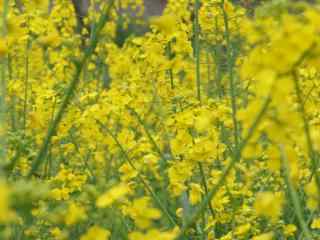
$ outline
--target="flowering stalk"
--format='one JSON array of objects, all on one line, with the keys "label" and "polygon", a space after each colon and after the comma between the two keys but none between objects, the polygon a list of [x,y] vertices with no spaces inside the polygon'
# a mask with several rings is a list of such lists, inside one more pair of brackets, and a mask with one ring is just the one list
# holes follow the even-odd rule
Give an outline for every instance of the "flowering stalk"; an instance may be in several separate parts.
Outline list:
[{"label": "flowering stalk", "polygon": [[225,33],[224,33],[227,46],[227,63],[229,78],[230,94],[231,100],[232,114],[232,118],[234,130],[234,135],[235,148],[236,150],[239,146],[238,128],[237,115],[237,111],[235,86],[234,75],[233,64],[234,58],[233,60],[232,46],[230,41],[230,37],[229,22],[228,15],[225,8],[225,0],[221,0],[221,7],[223,14]]},{"label": "flowering stalk", "polygon": [[290,178],[290,171],[287,157],[283,148],[283,146],[280,146],[281,158],[283,168],[283,172],[286,185],[287,185],[290,198],[290,199],[292,203],[295,214],[298,220],[300,226],[305,236],[305,239],[309,240],[313,239],[311,232],[310,232],[306,223],[304,219],[301,204],[297,193],[294,188],[294,187]]},{"label": "flowering stalk", "polygon": [[165,206],[158,197],[149,185],[144,179],[142,175],[140,174],[138,169],[136,168],[134,164],[131,160],[124,148],[119,141],[115,135],[106,127],[100,122],[98,122],[101,127],[110,135],[115,142],[118,148],[120,149],[121,153],[124,157],[128,164],[137,172],[137,176],[140,182],[142,183],[153,199],[154,199],[158,206],[166,216],[173,227],[174,226],[178,226],[178,224],[175,220],[171,215]]},{"label": "flowering stalk", "polygon": [[[163,177],[167,176],[166,175],[166,169],[168,160],[167,158],[158,145],[148,129],[147,125],[145,123],[139,114],[132,108],[128,107],[129,110],[132,115],[136,118],[139,123],[143,128],[149,140],[149,141],[155,150],[158,154],[161,160],[160,165],[160,170]],[[163,192],[166,193],[167,193],[166,188],[165,190],[164,186],[161,186]],[[165,179],[167,180],[166,177]],[[166,182],[165,184],[167,184]]]},{"label": "flowering stalk", "polygon": [[[205,191],[205,195],[208,195],[209,191],[209,187],[208,186],[206,177],[203,167],[202,163],[199,163],[199,169],[201,177],[201,181]],[[214,218],[215,214],[214,213],[213,207],[211,201],[208,204],[209,210],[212,217]]]},{"label": "flowering stalk", "polygon": [[31,43],[31,42],[28,35],[26,49],[25,66],[25,73],[24,90],[24,97],[23,114],[23,130],[25,133],[26,127],[26,123],[28,112],[27,114],[28,108],[27,110],[28,98],[29,78],[29,51]]},{"label": "flowering stalk", "polygon": [[160,148],[152,136],[145,123],[137,112],[132,108],[128,107],[129,110],[135,117],[138,121],[141,126],[142,126],[149,140],[160,157],[165,164],[167,161],[166,157],[165,156],[162,152]]},{"label": "flowering stalk", "polygon": [[269,95],[261,108],[254,121],[249,129],[247,134],[240,145],[236,150],[236,152],[231,160],[222,173],[220,178],[217,183],[209,192],[201,203],[197,210],[196,210],[194,214],[185,225],[182,229],[180,233],[180,237],[184,236],[185,235],[187,230],[195,224],[201,215],[203,211],[205,211],[206,207],[208,204],[214,197],[219,190],[223,185],[227,176],[228,176],[231,171],[237,162],[241,159],[242,153],[260,123],[270,104],[271,100],[271,99],[270,95]]},{"label": "flowering stalk", "polygon": [[51,142],[51,139],[55,132],[58,126],[62,119],[64,113],[69,103],[80,80],[81,73],[87,62],[90,58],[94,52],[97,46],[99,39],[100,34],[103,28],[107,22],[112,8],[114,4],[115,0],[112,0],[109,4],[100,18],[92,34],[91,41],[82,58],[79,62],[75,62],[75,70],[72,81],[70,83],[67,89],[63,100],[54,119],[50,125],[47,134],[39,151],[36,158],[32,164],[31,169],[29,173],[29,178],[36,172],[43,161],[47,153],[48,148]]},{"label": "flowering stalk", "polygon": [[[201,82],[200,61],[200,56],[201,52],[200,41],[200,31],[199,18],[200,0],[195,0],[195,7],[194,11],[195,15],[194,20],[194,49],[195,57],[196,73],[197,93],[197,98],[201,105]],[[205,190],[205,193],[207,196],[208,192],[208,187],[206,177],[204,172],[202,162],[197,165],[199,166],[199,170],[201,177],[202,184]],[[211,203],[207,203],[210,210],[212,217],[214,216],[214,212]]]},{"label": "flowering stalk", "polygon": [[296,93],[299,106],[299,111],[300,111],[303,122],[304,131],[307,143],[308,150],[308,154],[311,161],[312,173],[312,174],[315,178],[319,196],[320,196],[320,177],[318,171],[318,164],[316,155],[314,149],[313,143],[311,137],[310,131],[310,127],[306,116],[305,105],[303,100],[302,95],[301,89],[298,77],[296,71],[293,71],[293,78],[295,87],[295,91]]},{"label": "flowering stalk", "polygon": [[196,76],[197,94],[197,98],[200,103],[201,103],[201,88],[200,69],[200,33],[199,16],[200,0],[195,0],[195,7],[194,11],[195,15],[194,20],[194,50],[195,58],[196,72]]},{"label": "flowering stalk", "polygon": [[[1,93],[0,94],[0,157],[1,161],[5,162],[6,155],[5,150],[6,149],[5,144],[6,146],[5,139],[5,130],[6,126],[5,122],[6,118],[6,105],[5,101],[6,97],[6,74],[7,60],[6,56],[0,56],[0,64],[1,68],[0,73],[0,82],[0,89]],[[2,22],[1,37],[4,38],[7,36],[6,22],[8,11],[8,0],[5,0],[3,3]]]}]

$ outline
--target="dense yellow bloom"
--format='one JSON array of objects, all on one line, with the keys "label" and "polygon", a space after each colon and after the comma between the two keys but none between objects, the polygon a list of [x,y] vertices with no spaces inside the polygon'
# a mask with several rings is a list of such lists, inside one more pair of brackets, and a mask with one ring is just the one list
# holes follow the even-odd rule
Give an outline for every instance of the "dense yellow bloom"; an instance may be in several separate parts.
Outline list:
[{"label": "dense yellow bloom", "polygon": [[279,193],[267,192],[261,192],[257,194],[256,199],[254,205],[255,210],[258,215],[269,217],[272,219],[277,219],[280,215],[282,211],[282,207],[284,199],[282,194],[278,192]]},{"label": "dense yellow bloom", "polygon": [[311,226],[312,229],[320,229],[320,218],[317,218],[313,219]]},{"label": "dense yellow bloom", "polygon": [[61,200],[66,200],[70,198],[70,189],[63,187],[65,188],[60,189],[56,188],[51,190],[51,197],[56,200],[60,201]]},{"label": "dense yellow bloom", "polygon": [[202,190],[200,185],[198,184],[191,183],[191,185],[190,183],[191,189],[189,195],[189,199],[191,204],[194,205],[200,202],[201,201],[201,197],[203,193],[203,190]]},{"label": "dense yellow bloom", "polygon": [[136,199],[135,199],[130,206],[124,208],[124,213],[129,216],[134,220],[136,225],[140,228],[145,229],[151,226],[152,221],[155,220],[159,219],[161,216],[161,212],[157,209],[150,206],[150,198],[148,197],[144,197]]},{"label": "dense yellow bloom", "polygon": [[96,206],[100,208],[108,207],[116,201],[124,197],[129,193],[129,189],[127,185],[123,184],[120,184],[113,187],[102,195],[96,200]]},{"label": "dense yellow bloom", "polygon": [[307,200],[307,205],[310,209],[314,210],[317,209],[319,201],[319,190],[316,184],[316,181],[314,177],[305,187],[305,191],[307,195],[308,199]]},{"label": "dense yellow bloom", "polygon": [[0,223],[2,223],[2,224],[10,222],[12,219],[13,221],[14,214],[12,210],[10,208],[10,192],[9,188],[6,184],[1,181],[0,182]]},{"label": "dense yellow bloom", "polygon": [[8,51],[8,47],[7,46],[6,40],[2,38],[0,38],[0,58],[4,57]]},{"label": "dense yellow bloom", "polygon": [[74,203],[71,203],[69,206],[65,216],[65,221],[66,225],[73,225],[81,221],[87,220],[86,219],[87,217],[85,208]]},{"label": "dense yellow bloom", "polygon": [[139,232],[133,232],[129,234],[129,239],[132,240],[155,240],[153,239],[162,240],[172,240],[176,239],[177,233],[178,233],[177,230],[173,230],[169,232],[162,232],[156,229],[149,229],[146,234]]},{"label": "dense yellow bloom", "polygon": [[[120,239],[141,240],[171,240],[180,238],[178,228],[188,227],[184,233],[188,239],[228,240],[241,239],[260,240],[306,238],[291,221],[292,202],[284,199],[290,189],[283,177],[282,158],[287,157],[290,173],[290,179],[296,188],[303,217],[315,238],[318,234],[319,187],[316,180],[317,168],[312,160],[320,151],[320,31],[319,27],[320,15],[319,3],[287,1],[283,4],[276,1],[253,1],[201,0],[198,19],[195,13],[195,0],[167,0],[162,15],[146,20],[142,14],[145,2],[148,16],[149,0],[115,0],[114,5],[108,8],[109,1],[31,0],[9,1],[8,13],[2,12],[4,0],[0,0],[0,28],[5,27],[0,40],[0,57],[3,63],[0,67],[1,96],[0,123],[0,169],[4,182],[0,184],[0,239],[47,239],[116,240]],[[200,52],[195,47],[198,36],[200,40]],[[206,190],[214,195],[207,200]],[[38,183],[46,189],[44,194]],[[310,213],[314,216],[309,225]],[[108,20],[103,26],[100,20]]]},{"label": "dense yellow bloom", "polygon": [[150,23],[158,28],[158,30],[162,31],[164,34],[169,35],[173,33],[174,33],[177,24],[177,20],[175,16],[170,14],[171,15],[167,14],[169,15],[164,15],[159,17],[155,17],[150,20]]},{"label": "dense yellow bloom", "polygon": [[62,231],[60,228],[56,227],[54,227],[54,228],[50,230],[50,233],[55,240],[63,240],[67,239],[67,235],[66,232]]},{"label": "dense yellow bloom", "polygon": [[56,47],[59,46],[60,42],[60,37],[57,32],[52,32],[54,33],[50,33],[46,36],[43,36],[38,39],[38,41],[41,45],[46,46]]},{"label": "dense yellow bloom", "polygon": [[265,233],[260,235],[259,235],[252,238],[252,240],[272,240],[273,238],[273,233]]},{"label": "dense yellow bloom", "polygon": [[284,231],[283,229],[285,236],[290,237],[288,236],[293,236],[297,230],[297,227],[293,224],[289,224],[284,226]]},{"label": "dense yellow bloom", "polygon": [[246,224],[245,224],[238,226],[235,230],[234,234],[237,236],[242,236],[246,234],[250,231],[251,227],[252,226],[248,223]]},{"label": "dense yellow bloom", "polygon": [[90,227],[85,234],[80,237],[80,240],[108,240],[110,236],[111,232],[107,230],[98,226],[92,226],[94,227]]}]

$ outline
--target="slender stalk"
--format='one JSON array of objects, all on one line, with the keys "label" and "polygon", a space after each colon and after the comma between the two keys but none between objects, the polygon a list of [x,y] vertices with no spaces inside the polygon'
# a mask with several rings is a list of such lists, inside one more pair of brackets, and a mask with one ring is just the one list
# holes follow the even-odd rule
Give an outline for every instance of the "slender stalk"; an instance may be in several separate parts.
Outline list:
[{"label": "slender stalk", "polygon": [[27,115],[28,115],[27,111],[28,111],[27,107],[28,103],[28,97],[29,79],[29,50],[31,42],[30,41],[29,37],[28,36],[26,49],[25,66],[25,73],[24,90],[24,96],[23,113],[23,130],[25,133],[26,127]]},{"label": "slender stalk", "polygon": [[315,153],[313,144],[310,132],[310,128],[306,113],[305,106],[299,81],[298,76],[296,71],[294,69],[293,74],[293,78],[295,87],[295,91],[296,93],[299,106],[299,110],[301,114],[301,117],[303,121],[304,131],[307,143],[309,157],[311,160],[312,176],[313,174],[315,178],[319,196],[320,198],[320,177],[318,171],[319,166],[316,158],[317,158]]},{"label": "slender stalk", "polygon": [[[194,47],[195,57],[196,73],[197,93],[197,98],[201,105],[201,82],[200,61],[200,56],[201,52],[200,43],[200,31],[199,18],[200,0],[195,0],[195,7],[194,12],[195,10],[194,27]],[[203,170],[203,166],[202,163],[199,163],[199,168],[201,176],[202,181],[202,185],[204,186],[206,196],[208,193],[208,188],[205,175]],[[210,202],[208,202],[208,206],[212,215],[212,217],[214,217],[214,213],[213,208]]]},{"label": "slender stalk", "polygon": [[139,180],[144,186],[149,193],[155,201],[164,214],[165,214],[172,226],[178,226],[178,224],[168,211],[165,206],[158,197],[152,189],[144,179],[139,172],[139,171],[131,160],[124,148],[118,140],[116,136],[102,123],[98,121],[99,124],[102,128],[104,130],[111,136],[120,150],[125,159],[132,168],[133,169],[136,171],[137,171],[137,176]]},{"label": "slender stalk", "polygon": [[[205,195],[208,195],[209,191],[209,188],[208,188],[206,176],[204,171],[203,166],[200,162],[199,164],[199,168],[201,177],[202,184],[204,188],[205,192]],[[211,202],[211,200],[208,204],[209,209],[212,216],[214,219],[215,214],[214,213],[213,207]]]},{"label": "slender stalk", "polygon": [[7,16],[9,8],[9,0],[4,0],[3,3],[2,19],[2,23],[1,36],[4,37],[7,35],[7,26],[6,28],[7,20]]},{"label": "slender stalk", "polygon": [[160,171],[165,180],[164,184],[161,184],[162,191],[167,194],[167,190],[164,185],[166,185],[168,184],[167,180],[168,181],[166,177],[165,179],[166,173],[167,161],[168,161],[167,157],[164,154],[156,142],[149,130],[147,126],[139,114],[132,108],[128,107],[129,111],[134,115],[139,123],[143,128],[149,140],[153,147],[156,151],[160,157],[161,160],[160,165]]},{"label": "slender stalk", "polygon": [[[6,70],[8,62],[7,61],[7,57],[5,56],[1,57],[0,55],[0,68],[1,66],[0,73],[0,105],[0,160],[5,163],[6,157],[6,142],[5,137],[6,139],[6,134],[5,130],[6,126],[5,122],[6,116],[6,101],[5,103],[6,95]],[[7,36],[6,22],[8,11],[8,0],[4,0],[3,3],[2,22],[1,37],[4,38]]]},{"label": "slender stalk", "polygon": [[165,156],[162,152],[160,148],[152,136],[145,123],[137,112],[132,108],[128,107],[129,111],[135,116],[139,123],[143,128],[149,140],[153,146],[156,151],[159,155],[161,157],[162,161],[166,162],[167,160]]},{"label": "slender stalk", "polygon": [[209,192],[201,203],[200,205],[191,218],[187,221],[185,225],[181,230],[179,237],[180,237],[184,236],[187,230],[195,224],[201,215],[203,211],[205,211],[206,207],[210,201],[214,198],[216,194],[223,185],[225,181],[226,178],[235,165],[241,158],[242,153],[262,119],[268,108],[271,101],[271,97],[269,96],[265,101],[254,121],[249,129],[247,134],[245,138],[243,140],[239,148],[237,148],[235,153],[233,157],[229,163],[223,171],[217,183]]},{"label": "slender stalk", "polygon": [[[170,80],[170,84],[172,91],[175,88],[173,76],[173,72],[171,66],[170,69],[167,70]],[[172,59],[172,55],[171,40],[167,45],[167,56],[170,61]]]},{"label": "slender stalk", "polygon": [[234,76],[233,63],[234,62],[231,43],[230,38],[229,21],[227,13],[224,6],[226,1],[222,0],[221,3],[221,7],[223,14],[225,32],[224,36],[226,41],[227,47],[227,64],[229,77],[230,93],[231,100],[232,114],[232,118],[234,130],[234,136],[235,147],[236,149],[239,145],[239,139],[238,134],[239,134],[238,130],[237,113],[236,96]]},{"label": "slender stalk", "polygon": [[95,50],[99,40],[100,34],[103,28],[107,22],[109,18],[110,12],[115,1],[116,0],[111,0],[109,4],[100,18],[94,31],[91,38],[90,43],[83,56],[80,62],[75,62],[75,71],[73,75],[73,78],[70,83],[67,89],[64,97],[55,117],[53,121],[50,125],[48,129],[47,134],[39,151],[36,158],[32,164],[31,169],[29,173],[30,178],[38,169],[46,155],[50,144],[51,143],[51,139],[59,125],[62,119],[64,113],[69,103],[73,96],[75,90],[79,82],[82,71],[88,61]]},{"label": "slender stalk", "polygon": [[287,157],[285,152],[282,145],[281,147],[280,145],[281,158],[283,167],[283,171],[286,184],[287,185],[290,198],[291,202],[292,202],[294,211],[297,218],[300,226],[304,234],[306,240],[313,240],[312,234],[308,228],[307,224],[304,219],[303,214],[302,207],[297,193],[295,190],[290,178],[290,171]]},{"label": "slender stalk", "polygon": [[200,50],[201,52],[200,45],[200,31],[199,18],[200,0],[195,0],[195,4],[194,15],[195,13],[194,20],[194,52],[195,56],[196,74],[196,78],[197,94],[197,98],[201,104],[201,85],[200,66]]}]

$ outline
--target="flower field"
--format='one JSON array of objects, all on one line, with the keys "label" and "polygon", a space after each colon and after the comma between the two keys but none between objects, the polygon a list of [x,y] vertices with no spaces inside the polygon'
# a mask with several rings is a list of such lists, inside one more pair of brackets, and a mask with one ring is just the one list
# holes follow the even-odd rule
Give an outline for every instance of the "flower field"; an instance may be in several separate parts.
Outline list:
[{"label": "flower field", "polygon": [[143,14],[144,9],[143,0],[91,0],[87,15],[79,16],[72,0],[0,0],[0,239],[25,240],[283,240],[320,240],[320,1],[271,0],[267,1],[241,0],[169,0],[162,15],[146,19]]}]

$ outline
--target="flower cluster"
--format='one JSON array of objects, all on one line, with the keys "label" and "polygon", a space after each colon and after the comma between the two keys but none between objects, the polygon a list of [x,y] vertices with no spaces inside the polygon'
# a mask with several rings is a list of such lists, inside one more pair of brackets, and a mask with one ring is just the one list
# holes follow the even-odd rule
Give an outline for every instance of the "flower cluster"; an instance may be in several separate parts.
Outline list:
[{"label": "flower cluster", "polygon": [[169,0],[162,15],[145,20],[143,0],[90,0],[89,8],[81,23],[72,0],[0,0],[0,239],[155,240],[195,239],[222,240],[320,239],[320,175],[319,171],[320,151],[320,4],[301,1],[257,1],[205,0]]}]

